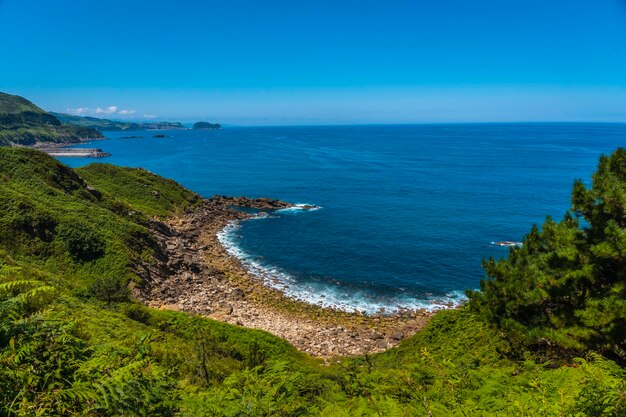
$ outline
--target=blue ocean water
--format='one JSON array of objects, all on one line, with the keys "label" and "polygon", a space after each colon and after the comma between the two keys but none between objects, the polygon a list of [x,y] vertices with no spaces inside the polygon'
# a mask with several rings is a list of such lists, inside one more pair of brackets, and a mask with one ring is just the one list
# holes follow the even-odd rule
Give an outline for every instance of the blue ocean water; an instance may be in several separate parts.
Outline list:
[{"label": "blue ocean water", "polygon": [[[626,124],[452,124],[442,125],[317,127],[232,127],[217,131],[167,131],[168,138],[152,138],[155,132],[109,133],[110,139],[95,144],[113,155],[101,162],[144,168],[175,180],[206,197],[216,194],[272,197],[322,207],[316,211],[288,210],[232,226],[219,237],[255,273],[293,296],[316,303],[373,312],[383,308],[390,312],[399,306],[435,308],[460,302],[466,288],[477,288],[484,275],[481,265],[482,258],[507,256],[508,249],[491,244],[495,241],[519,241],[534,223],[541,223],[548,214],[559,220],[570,205],[569,197],[574,178],[590,179],[600,155],[626,144]],[[81,166],[95,160],[66,158],[61,160],[71,166]],[[144,135],[136,139],[121,139],[130,135]]]}]

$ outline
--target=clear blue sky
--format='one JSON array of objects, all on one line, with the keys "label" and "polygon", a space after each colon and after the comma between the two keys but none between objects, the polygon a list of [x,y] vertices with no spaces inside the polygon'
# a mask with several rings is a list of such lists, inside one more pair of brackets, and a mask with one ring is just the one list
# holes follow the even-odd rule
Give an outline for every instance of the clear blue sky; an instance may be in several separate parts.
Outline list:
[{"label": "clear blue sky", "polygon": [[406,0],[226,1],[54,0],[0,0],[0,91],[23,95],[49,110],[97,114],[117,119],[153,117],[172,120],[207,120],[235,124],[284,124],[397,123],[457,121],[626,121],[626,0]]}]

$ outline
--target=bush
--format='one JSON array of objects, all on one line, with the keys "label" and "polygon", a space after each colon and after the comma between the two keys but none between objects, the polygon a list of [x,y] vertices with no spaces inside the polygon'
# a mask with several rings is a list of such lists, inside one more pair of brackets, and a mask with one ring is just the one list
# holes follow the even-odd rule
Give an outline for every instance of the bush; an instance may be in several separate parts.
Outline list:
[{"label": "bush", "polygon": [[124,314],[129,318],[133,320],[144,324],[148,324],[151,316],[147,308],[139,304],[131,304],[125,308]]},{"label": "bush", "polygon": [[88,262],[97,259],[104,255],[105,249],[105,245],[101,237],[90,227],[84,224],[76,223],[62,226],[59,231],[59,239],[62,241],[70,255],[75,261],[82,262]]}]

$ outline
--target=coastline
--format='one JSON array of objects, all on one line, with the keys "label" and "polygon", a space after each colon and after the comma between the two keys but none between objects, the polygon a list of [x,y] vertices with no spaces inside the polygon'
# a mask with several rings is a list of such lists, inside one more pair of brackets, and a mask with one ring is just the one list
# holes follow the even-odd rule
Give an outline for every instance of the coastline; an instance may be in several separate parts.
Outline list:
[{"label": "coastline", "polygon": [[310,304],[287,296],[278,289],[265,285],[263,280],[251,274],[239,260],[230,255],[217,236],[230,224],[250,218],[254,215],[231,208],[235,206],[266,210],[290,208],[295,205],[275,200],[239,198],[216,196],[203,202],[202,206],[193,212],[166,221],[153,229],[164,253],[164,262],[160,265],[142,265],[137,272],[144,278],[145,285],[134,289],[135,296],[151,307],[183,311],[228,323],[267,331],[288,341],[298,349],[313,356],[325,358],[381,352],[396,345],[402,340],[411,336],[424,327],[434,312],[425,310],[405,310],[389,315],[368,315]]},{"label": "coastline", "polygon": [[26,146],[43,152],[44,152],[53,157],[77,157],[100,158],[111,156],[111,153],[106,152],[99,148],[75,148],[75,146],[89,143],[93,141],[102,141],[108,139],[110,139],[104,136],[100,138],[80,138],[79,141],[70,143],[59,143],[37,142],[35,144]]}]

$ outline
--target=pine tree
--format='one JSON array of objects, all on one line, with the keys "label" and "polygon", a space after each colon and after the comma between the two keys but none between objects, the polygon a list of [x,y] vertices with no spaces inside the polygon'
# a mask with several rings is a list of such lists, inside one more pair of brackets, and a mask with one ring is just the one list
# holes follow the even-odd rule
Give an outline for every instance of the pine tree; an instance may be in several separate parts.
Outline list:
[{"label": "pine tree", "polygon": [[611,155],[601,158],[590,189],[580,179],[575,182],[572,194],[572,208],[558,224],[548,217],[540,229],[535,225],[524,239],[522,247],[512,249],[507,259],[496,260],[491,258],[482,263],[490,280],[481,281],[481,291],[468,291],[471,308],[509,333],[514,340],[522,344],[542,345],[549,351],[563,350],[575,352],[593,349],[622,361],[626,360],[626,150],[620,148]]}]

